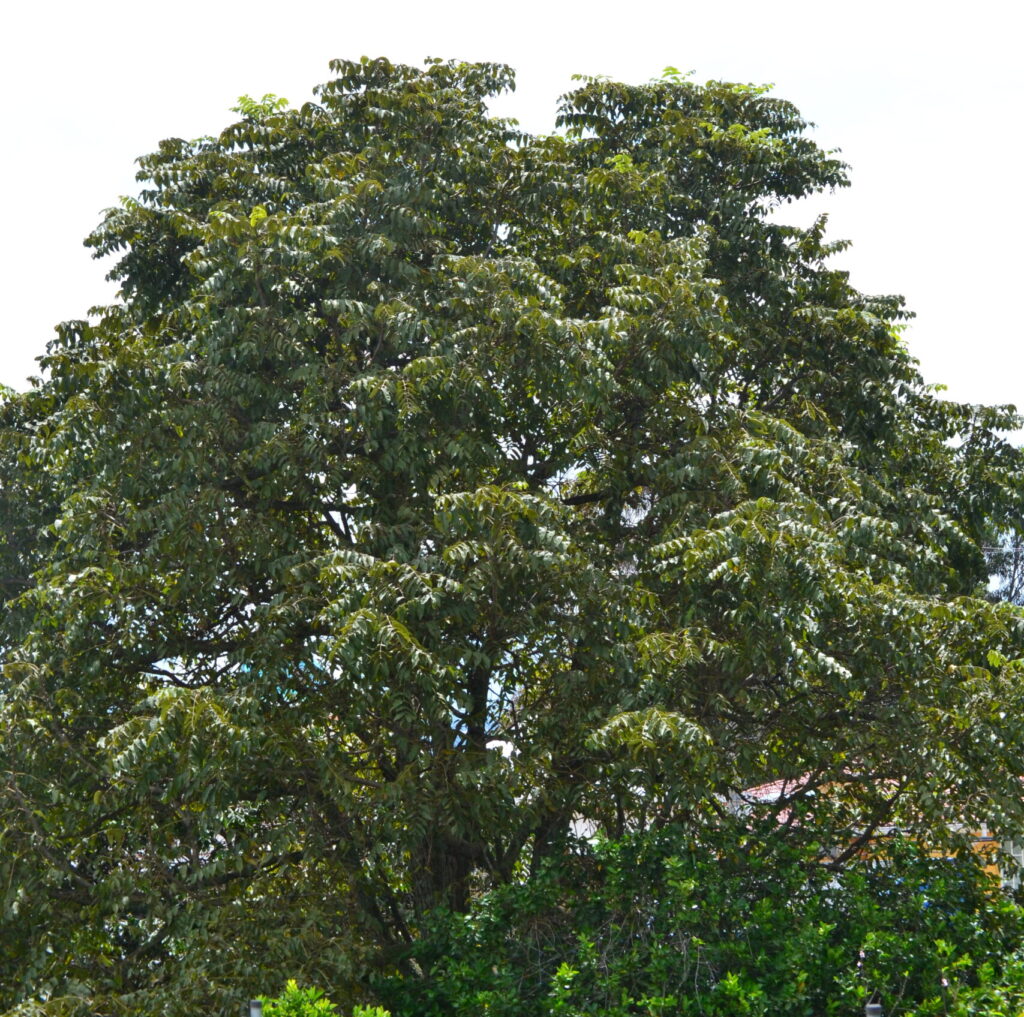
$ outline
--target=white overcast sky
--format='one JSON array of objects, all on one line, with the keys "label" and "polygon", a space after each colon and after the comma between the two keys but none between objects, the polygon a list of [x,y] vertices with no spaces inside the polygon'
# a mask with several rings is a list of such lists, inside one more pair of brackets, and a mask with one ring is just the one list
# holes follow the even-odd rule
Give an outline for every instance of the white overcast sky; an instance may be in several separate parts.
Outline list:
[{"label": "white overcast sky", "polygon": [[235,3],[214,0],[155,3],[96,0],[91,3],[9,3],[0,16],[2,94],[7,95],[1,168],[5,240],[0,249],[5,332],[0,342],[0,382],[21,390],[58,321],[84,316],[90,306],[112,300],[113,290],[81,241],[119,195],[135,193],[133,160],[165,137],[215,133],[233,118],[228,111],[239,95],[273,92],[299,105],[328,74],[328,59],[369,55],[418,64],[427,56],[508,62],[518,70],[518,91],[496,107],[532,131],[552,129],[555,104],[575,71],[643,82],[671,65],[707,78],[775,84],[775,95],[791,100],[817,125],[815,136],[824,147],[839,147],[852,168],[853,187],[815,202],[815,210],[829,211],[831,238],[850,238],[855,246],[835,259],[860,289],[874,293],[902,292],[918,316],[907,335],[927,382],[947,384],[950,397],[972,402],[1024,403],[1021,297],[1023,210],[1021,191],[1022,119],[1021,46],[1024,15],[1018,3],[800,0],[653,3],[649,0],[502,3],[317,0]]}]

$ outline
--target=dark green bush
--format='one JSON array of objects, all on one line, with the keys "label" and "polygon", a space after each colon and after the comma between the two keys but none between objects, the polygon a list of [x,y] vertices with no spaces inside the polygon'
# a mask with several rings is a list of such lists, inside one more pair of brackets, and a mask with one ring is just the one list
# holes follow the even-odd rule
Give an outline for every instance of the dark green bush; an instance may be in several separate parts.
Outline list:
[{"label": "dark green bush", "polygon": [[1024,1012],[1024,959],[1019,953],[1003,959],[1000,965],[987,960],[977,964],[974,983],[966,983],[958,976],[959,972],[973,963],[970,957],[953,958],[948,944],[942,944],[950,953],[948,973],[936,994],[908,1013],[906,1017],[1017,1017]]},{"label": "dark green bush", "polygon": [[906,843],[892,843],[876,856],[840,873],[793,856],[762,857],[749,845],[701,850],[678,834],[666,832],[589,846],[525,883],[484,895],[467,916],[438,913],[410,956],[423,978],[382,978],[375,988],[383,1001],[402,1017],[629,1017],[640,1014],[721,1017],[775,1013],[825,1015],[858,1013],[871,995],[884,1001],[886,1013],[938,1014],[973,993],[1011,992],[1024,967],[1007,957],[1024,941],[1024,920],[1018,906],[1004,898],[973,858],[934,858]]}]

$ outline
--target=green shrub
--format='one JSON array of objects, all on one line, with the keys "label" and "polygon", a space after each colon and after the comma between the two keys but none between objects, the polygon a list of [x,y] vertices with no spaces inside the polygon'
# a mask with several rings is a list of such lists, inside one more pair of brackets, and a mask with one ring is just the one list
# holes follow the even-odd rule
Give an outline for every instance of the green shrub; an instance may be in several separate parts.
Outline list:
[{"label": "green shrub", "polygon": [[990,960],[986,960],[976,966],[976,982],[967,985],[958,975],[963,969],[971,967],[973,963],[969,956],[953,957],[948,944],[944,944],[947,948],[948,968],[939,993],[908,1012],[907,1017],[1017,1017],[1024,1012],[1024,956],[1018,953],[1002,959],[1002,964],[998,966]]},{"label": "green shrub", "polygon": [[401,1017],[669,1017],[732,1017],[782,1012],[822,1017],[859,1012],[872,995],[883,1000],[886,1015],[946,1013],[935,1004],[1020,992],[1022,966],[1010,956],[1024,941],[1024,919],[1019,908],[1001,895],[973,858],[937,859],[907,844],[892,843],[883,856],[838,874],[795,856],[760,856],[751,844],[699,849],[677,834],[662,832],[589,847],[525,883],[483,895],[466,916],[438,912],[411,955],[423,978],[382,978],[375,987],[380,998]]},{"label": "green shrub", "polygon": [[[284,991],[279,996],[271,998],[263,997],[265,1017],[334,1017],[338,1008],[328,1000],[322,991],[312,987],[300,988],[295,980],[288,980]],[[380,1007],[356,1005],[352,1012],[352,1017],[390,1017],[388,1011]]]},{"label": "green shrub", "polygon": [[333,1017],[336,1012],[336,1006],[328,1000],[323,992],[314,988],[300,988],[294,979],[288,981],[284,990],[279,996],[271,998],[263,997],[265,1017]]}]

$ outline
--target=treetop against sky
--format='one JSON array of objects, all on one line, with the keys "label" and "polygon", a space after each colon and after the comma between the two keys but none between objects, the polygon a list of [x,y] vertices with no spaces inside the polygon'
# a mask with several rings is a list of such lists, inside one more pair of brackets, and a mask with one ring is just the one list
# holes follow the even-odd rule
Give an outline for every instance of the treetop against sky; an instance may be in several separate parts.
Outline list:
[{"label": "treetop against sky", "polygon": [[31,158],[10,158],[0,168],[10,242],[0,254],[9,317],[0,353],[0,383],[23,389],[56,325],[110,301],[114,289],[102,280],[110,264],[92,262],[80,242],[119,195],[136,192],[134,158],[164,137],[213,134],[238,95],[274,92],[300,106],[330,58],[384,55],[416,65],[428,54],[505,62],[517,68],[517,92],[499,98],[495,108],[537,133],[553,129],[556,96],[570,88],[572,73],[606,74],[623,81],[644,82],[669,65],[696,70],[696,78],[771,83],[818,125],[814,135],[824,148],[841,147],[854,187],[785,210],[804,226],[821,210],[830,212],[830,236],[855,240],[833,263],[852,271],[854,285],[869,293],[902,292],[916,316],[904,334],[929,383],[947,383],[955,399],[987,403],[1017,402],[1021,344],[1015,302],[1022,257],[1016,239],[1024,230],[1012,167],[1020,163],[1022,141],[1013,129],[1020,96],[1017,46],[1022,16],[1018,8],[990,0],[921,17],[916,5],[867,0],[852,18],[846,9],[797,0],[774,6],[746,0],[723,6],[635,2],[624,12],[584,16],[577,5],[528,1],[496,29],[467,2],[448,0],[429,6],[398,0],[383,19],[372,9],[296,0],[283,18],[279,7],[260,0],[246,7],[255,42],[246,45],[235,12],[192,0],[177,4],[174,18],[118,0],[107,0],[100,9],[70,9],[55,23],[43,6],[13,5],[1,15],[5,37],[15,40],[0,71],[5,94],[18,97],[8,110],[10,135]]}]

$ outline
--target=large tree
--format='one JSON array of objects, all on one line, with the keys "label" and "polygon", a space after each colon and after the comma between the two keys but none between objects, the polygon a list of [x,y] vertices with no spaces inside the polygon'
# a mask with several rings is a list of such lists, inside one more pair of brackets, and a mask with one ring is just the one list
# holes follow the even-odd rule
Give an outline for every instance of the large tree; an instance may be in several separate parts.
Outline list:
[{"label": "large tree", "polygon": [[[938,835],[956,822],[1019,829],[1022,757],[1019,612],[986,599],[984,545],[1020,514],[1020,455],[996,433],[1019,423],[1010,411],[948,404],[924,385],[900,338],[901,300],[860,294],[829,263],[823,221],[801,230],[772,215],[779,204],[847,183],[843,164],[813,144],[796,109],[754,87],[668,78],[637,86],[585,78],[560,104],[557,134],[531,137],[487,113],[486,99],[514,83],[505,66],[430,62],[422,69],[368,60],[332,64],[335,75],[301,110],[248,100],[218,138],[165,141],[140,163],[141,195],[111,210],[88,242],[114,262],[122,298],[97,320],[65,323],[44,359],[45,381],[3,401],[2,683],[0,687],[0,1009],[34,1001],[45,1011],[195,1013],[300,975],[343,993],[377,967],[430,978],[407,952],[433,908],[464,909],[482,888],[529,878],[581,834],[672,826],[699,840],[768,820],[747,850],[855,848],[882,823]],[[746,788],[788,778],[783,801],[743,802]]]}]

